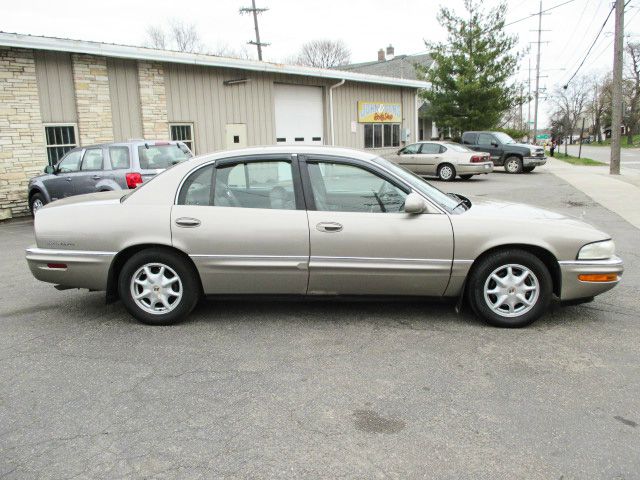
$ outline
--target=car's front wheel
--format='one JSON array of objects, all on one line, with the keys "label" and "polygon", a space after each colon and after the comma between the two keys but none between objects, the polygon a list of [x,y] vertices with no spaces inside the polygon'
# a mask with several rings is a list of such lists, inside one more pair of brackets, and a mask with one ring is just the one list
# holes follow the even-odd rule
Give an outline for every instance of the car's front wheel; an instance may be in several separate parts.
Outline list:
[{"label": "car's front wheel", "polygon": [[468,299],[474,312],[489,324],[500,327],[522,327],[530,324],[540,317],[547,309],[552,297],[552,279],[547,267],[539,258],[529,252],[513,249],[508,249],[489,254],[479,259],[471,272],[467,286]]},{"label": "car's front wheel", "polygon": [[41,193],[35,193],[30,197],[29,204],[30,210],[33,216],[34,214],[47,203],[44,197]]},{"label": "car's front wheel", "polygon": [[523,170],[523,164],[522,159],[516,156],[510,156],[505,161],[504,166],[506,173],[516,174],[520,174]]},{"label": "car's front wheel", "polygon": [[171,251],[159,248],[150,248],[134,254],[124,265],[119,275],[118,284],[119,294],[127,310],[141,322],[152,325],[171,325],[185,319],[195,306],[200,296],[200,286],[196,274],[191,266],[179,255]]},{"label": "car's front wheel", "polygon": [[453,165],[447,164],[443,164],[438,167],[437,175],[439,179],[443,181],[453,181],[456,176],[456,171]]}]

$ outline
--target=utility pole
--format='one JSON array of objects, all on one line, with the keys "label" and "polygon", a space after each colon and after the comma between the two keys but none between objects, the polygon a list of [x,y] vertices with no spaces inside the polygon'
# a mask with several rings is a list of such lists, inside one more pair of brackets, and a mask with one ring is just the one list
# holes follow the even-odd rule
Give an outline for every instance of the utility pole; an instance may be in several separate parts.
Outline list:
[{"label": "utility pole", "polygon": [[256,40],[249,41],[248,44],[257,45],[258,57],[259,61],[262,61],[262,47],[270,45],[267,43],[261,43],[257,15],[268,10],[268,8],[256,8],[255,0],[252,0],[252,7],[244,7],[239,10],[240,14],[248,13],[252,13],[253,15],[256,38]]},{"label": "utility pole", "polygon": [[624,0],[616,0],[615,5],[615,27],[614,52],[612,95],[611,148],[610,159],[610,174],[616,175],[620,175],[620,146],[621,134],[620,129],[622,122],[622,83],[624,19]]},{"label": "utility pole", "polygon": [[527,106],[528,111],[527,116],[527,141],[531,144],[531,69],[531,57],[529,54],[528,79],[528,91],[527,100],[528,108]]},{"label": "utility pole", "polygon": [[538,118],[539,89],[540,71],[540,59],[542,26],[542,0],[540,0],[539,5],[539,14],[538,31],[537,52],[536,71],[536,75],[534,109],[534,119],[533,138],[533,142],[535,145],[537,140]]},{"label": "utility pole", "polygon": [[582,123],[580,135],[579,144],[579,151],[578,158],[581,158],[581,153],[583,137],[585,121],[585,120],[584,116],[582,119]]}]

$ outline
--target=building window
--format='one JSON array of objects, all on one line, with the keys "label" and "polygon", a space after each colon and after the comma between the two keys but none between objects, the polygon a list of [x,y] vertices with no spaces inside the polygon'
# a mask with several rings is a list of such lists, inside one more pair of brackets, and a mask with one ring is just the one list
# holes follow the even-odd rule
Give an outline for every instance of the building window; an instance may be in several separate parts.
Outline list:
[{"label": "building window", "polygon": [[364,147],[369,148],[398,147],[400,144],[400,124],[383,123],[366,123],[364,126]]},{"label": "building window", "polygon": [[78,146],[77,145],[75,126],[67,124],[65,125],[45,125],[45,135],[46,147],[49,165],[54,165],[69,151]]},{"label": "building window", "polygon": [[191,152],[195,154],[194,145],[193,124],[170,124],[171,141],[178,141],[182,142],[187,145]]}]

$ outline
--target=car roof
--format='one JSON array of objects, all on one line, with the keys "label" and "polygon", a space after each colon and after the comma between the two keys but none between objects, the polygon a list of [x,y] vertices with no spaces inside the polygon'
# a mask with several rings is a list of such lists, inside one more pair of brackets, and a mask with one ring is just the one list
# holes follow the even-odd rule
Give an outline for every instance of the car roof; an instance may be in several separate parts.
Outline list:
[{"label": "car roof", "polygon": [[154,145],[158,143],[163,144],[172,144],[183,143],[182,141],[170,140],[156,140],[134,139],[125,141],[115,142],[78,146],[71,150],[72,151],[81,149],[96,148],[102,148],[111,146],[138,145],[143,145],[145,144]]}]

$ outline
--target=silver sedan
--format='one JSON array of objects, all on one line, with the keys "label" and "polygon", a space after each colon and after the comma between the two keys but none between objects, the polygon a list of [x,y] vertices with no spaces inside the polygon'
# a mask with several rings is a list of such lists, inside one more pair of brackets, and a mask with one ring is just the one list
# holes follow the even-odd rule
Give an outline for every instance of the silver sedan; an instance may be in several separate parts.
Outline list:
[{"label": "silver sedan", "polygon": [[120,299],[131,314],[148,324],[171,324],[186,318],[202,295],[248,294],[412,296],[446,298],[469,305],[477,315],[493,325],[513,327],[528,325],[543,314],[554,297],[564,302],[583,302],[616,286],[624,269],[609,235],[577,220],[531,206],[445,194],[408,170],[368,153],[328,147],[263,147],[201,156],[177,165],[129,192],[115,191],[78,196],[53,202],[40,209],[35,216],[36,245],[28,248],[25,255],[34,277],[63,289],[78,288],[106,291],[108,301]]},{"label": "silver sedan", "polygon": [[443,181],[453,181],[458,176],[465,181],[473,177],[471,176],[492,173],[494,165],[488,153],[474,151],[463,145],[453,142],[424,141],[411,144],[399,150],[396,155],[389,157],[392,161],[419,175],[430,176],[436,176]]}]

